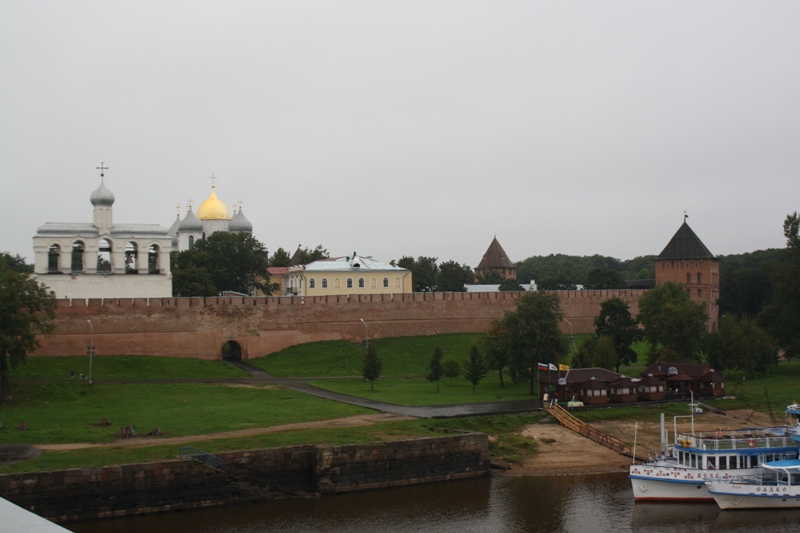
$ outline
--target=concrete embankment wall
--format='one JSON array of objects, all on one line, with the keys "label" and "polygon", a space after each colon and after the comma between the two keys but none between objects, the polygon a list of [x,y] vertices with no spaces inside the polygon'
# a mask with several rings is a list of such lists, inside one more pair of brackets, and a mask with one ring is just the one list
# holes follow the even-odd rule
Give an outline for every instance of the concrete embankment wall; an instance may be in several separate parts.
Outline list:
[{"label": "concrete embankment wall", "polygon": [[[514,310],[522,292],[499,292],[495,293],[425,293],[307,297],[245,297],[59,300],[56,322],[57,329],[53,337],[41,338],[41,346],[33,355],[84,355],[92,333],[97,355],[152,355],[220,359],[223,344],[232,340],[240,345],[243,359],[262,357],[297,344],[330,340],[363,341],[366,331],[361,319],[368,323],[370,338],[478,332],[487,330],[493,320],[502,318],[504,312]],[[638,311],[638,299],[644,292],[640,290],[600,290],[596,291],[557,291],[565,320],[561,329],[566,333],[594,333],[593,319],[599,314],[601,302],[613,297],[619,297],[628,303],[634,316]]]},{"label": "concrete embankment wall", "polygon": [[219,454],[223,464],[219,469],[191,460],[174,460],[150,463],[0,475],[0,496],[53,521],[64,522],[279,499],[310,493],[328,494],[484,476],[489,474],[488,436],[482,434],[465,434],[382,443],[328,447],[318,446],[296,446]]}]

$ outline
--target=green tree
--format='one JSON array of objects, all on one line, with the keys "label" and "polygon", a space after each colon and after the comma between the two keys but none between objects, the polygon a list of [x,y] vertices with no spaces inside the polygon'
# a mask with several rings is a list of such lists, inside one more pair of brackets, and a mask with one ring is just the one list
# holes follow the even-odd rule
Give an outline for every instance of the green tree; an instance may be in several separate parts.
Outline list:
[{"label": "green tree", "polygon": [[641,332],[635,319],[631,316],[628,303],[617,297],[602,301],[600,312],[594,321],[596,335],[611,338],[616,355],[615,371],[619,372],[620,365],[629,365],[637,361],[638,357],[636,352],[631,348],[632,344],[641,338]]},{"label": "green tree", "polygon": [[599,290],[626,289],[627,286],[623,277],[618,271],[600,267],[601,268],[593,268],[588,272],[586,281],[585,288],[589,290]]},{"label": "green tree", "polygon": [[780,264],[774,265],[772,271],[773,295],[772,302],[764,308],[759,318],[759,322],[773,337],[788,359],[800,358],[800,236],[798,232],[800,228],[800,217],[797,212],[787,216],[784,222],[784,235],[787,240],[787,246],[783,251],[784,261]]},{"label": "green tree", "polygon": [[5,262],[0,262],[0,395],[4,404],[11,401],[9,378],[9,371],[25,361],[28,353],[34,351],[39,345],[38,335],[50,335],[55,329],[54,321],[57,304],[54,294],[43,284],[39,283],[27,273],[18,272],[7,267]]},{"label": "green tree", "polygon": [[437,346],[434,350],[432,357],[429,363],[428,370],[426,377],[427,381],[435,382],[437,386],[437,394],[439,391],[439,383],[444,373],[442,363],[443,353],[440,347]]},{"label": "green tree", "polygon": [[502,281],[499,286],[498,290],[501,291],[519,292],[525,290],[519,283],[517,279],[511,278],[507,278]]},{"label": "green tree", "polygon": [[208,267],[209,259],[207,253],[193,248],[182,252],[172,252],[170,265],[173,278],[173,295],[177,297],[204,296],[216,296],[220,292],[217,288]]},{"label": "green tree", "polygon": [[268,254],[265,246],[249,233],[216,232],[206,239],[196,242],[194,249],[181,252],[174,256],[173,279],[173,293],[182,296],[199,296],[188,291],[203,291],[207,296],[211,286],[208,283],[208,277],[200,271],[205,270],[209,275],[216,294],[223,291],[232,291],[251,295],[256,289],[268,295],[279,290],[278,284],[267,281],[266,274],[268,263]]},{"label": "green tree", "polygon": [[299,265],[305,265],[321,259],[326,259],[330,257],[328,251],[321,245],[319,245],[312,250],[307,247],[300,249],[298,247],[298,254]]},{"label": "green tree", "polygon": [[420,256],[416,259],[408,256],[404,256],[397,262],[397,266],[412,271],[413,292],[433,292],[437,290],[437,281],[439,269],[437,265],[437,258]]},{"label": "green tree", "polygon": [[500,386],[504,387],[503,369],[509,364],[509,353],[505,344],[505,333],[503,329],[501,321],[497,320],[492,322],[492,327],[481,336],[480,341],[482,351],[485,355],[485,362],[488,370],[496,370],[499,374]]},{"label": "green tree", "polygon": [[776,364],[778,349],[773,339],[750,318],[746,317],[739,319],[731,315],[724,315],[720,320],[720,327],[708,336],[704,345],[705,351],[709,364],[719,371],[731,369],[739,369],[744,373],[752,376],[759,373],[766,374],[771,364]]},{"label": "green tree", "polygon": [[720,268],[720,300],[719,309],[720,315],[731,314],[738,317],[749,316],[755,318],[772,299],[773,287],[771,276],[771,271],[780,264],[786,261],[780,249],[768,249],[748,253],[723,256],[718,256]]},{"label": "green tree", "polygon": [[672,282],[665,282],[647,291],[639,300],[639,313],[636,318],[643,326],[643,337],[650,345],[649,360],[652,364],[660,356],[662,361],[681,362],[698,362],[701,343],[706,333],[706,323],[708,319],[704,303],[693,302],[680,284]]},{"label": "green tree", "polygon": [[291,257],[287,250],[282,249],[284,248],[279,247],[272,255],[269,261],[269,267],[286,267],[290,266],[291,261]]},{"label": "green tree", "polygon": [[442,361],[443,376],[449,379],[450,386],[452,383],[452,379],[461,375],[461,366],[459,362],[455,359],[450,356]]},{"label": "green tree", "polygon": [[452,260],[442,263],[439,267],[437,278],[437,290],[443,292],[466,292],[466,284],[472,283],[472,271],[468,266],[460,264]]},{"label": "green tree", "polygon": [[20,273],[25,273],[30,274],[34,272],[34,267],[26,262],[25,258],[24,258],[18,254],[12,256],[9,252],[2,252],[2,262],[7,269]]},{"label": "green tree", "polygon": [[473,345],[470,349],[469,356],[464,365],[463,371],[463,375],[473,386],[473,394],[475,394],[475,390],[478,383],[486,376],[487,370],[482,356],[477,346]]},{"label": "green tree", "polygon": [[475,284],[482,285],[490,285],[501,284],[506,279],[500,272],[493,270],[489,270],[477,275],[475,280]]},{"label": "green tree", "polygon": [[563,317],[559,304],[558,295],[539,292],[532,292],[524,295],[520,298],[514,311],[507,311],[502,319],[505,341],[509,354],[509,367],[515,380],[530,379],[530,394],[534,394],[534,384],[538,362],[556,363],[567,351],[567,346],[558,326]]},{"label": "green tree", "polygon": [[604,368],[608,370],[613,370],[617,362],[617,357],[612,340],[608,337],[604,337],[592,336],[583,342],[577,354],[573,356],[572,363],[572,368]]},{"label": "green tree", "polygon": [[603,368],[609,370],[614,370],[615,366],[618,362],[617,356],[612,339],[608,337],[601,337],[596,338],[594,345],[593,362],[593,367]]},{"label": "green tree", "polygon": [[559,271],[553,275],[543,276],[537,282],[538,291],[549,291],[572,290],[576,290],[577,287],[576,282],[571,279],[563,272]]},{"label": "green tree", "polygon": [[371,390],[374,390],[374,381],[378,379],[382,370],[383,363],[374,344],[369,344],[365,352],[362,370],[362,376],[371,383]]},{"label": "green tree", "polygon": [[592,368],[594,365],[593,361],[594,345],[596,341],[596,337],[593,336],[583,342],[577,352],[573,356],[571,362],[571,366],[573,369],[588,368]]}]

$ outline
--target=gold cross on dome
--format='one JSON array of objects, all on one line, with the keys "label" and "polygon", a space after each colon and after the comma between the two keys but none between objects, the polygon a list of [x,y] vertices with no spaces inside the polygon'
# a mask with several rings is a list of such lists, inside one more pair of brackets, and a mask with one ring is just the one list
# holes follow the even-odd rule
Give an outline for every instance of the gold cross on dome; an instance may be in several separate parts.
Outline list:
[{"label": "gold cross on dome", "polygon": [[210,178],[212,181],[212,189],[215,188],[215,180],[218,179],[212,172],[212,174]]},{"label": "gold cross on dome", "polygon": [[180,211],[181,207],[180,204],[176,204],[176,209],[178,217],[180,215]]},{"label": "gold cross on dome", "polygon": [[194,201],[190,198],[188,201],[187,206],[186,206],[188,210],[191,210],[193,202]]}]

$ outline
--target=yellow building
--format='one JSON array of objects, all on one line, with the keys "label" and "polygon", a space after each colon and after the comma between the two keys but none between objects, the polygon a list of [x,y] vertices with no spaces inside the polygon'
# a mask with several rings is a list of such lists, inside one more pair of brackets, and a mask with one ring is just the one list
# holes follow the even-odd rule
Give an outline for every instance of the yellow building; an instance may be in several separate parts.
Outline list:
[{"label": "yellow building", "polygon": [[282,279],[282,295],[313,296],[356,294],[395,294],[412,292],[412,271],[389,264],[380,262],[368,257],[362,257],[355,254],[342,258],[318,260],[309,264],[289,267]]}]

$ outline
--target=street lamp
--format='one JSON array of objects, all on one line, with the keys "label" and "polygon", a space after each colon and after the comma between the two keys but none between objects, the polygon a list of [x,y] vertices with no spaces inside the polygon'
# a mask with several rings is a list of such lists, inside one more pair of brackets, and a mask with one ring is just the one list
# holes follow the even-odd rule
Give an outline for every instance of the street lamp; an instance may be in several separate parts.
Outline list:
[{"label": "street lamp", "polygon": [[368,350],[369,343],[368,326],[366,322],[365,322],[363,318],[359,319],[365,327],[365,350]]},{"label": "street lamp", "polygon": [[90,366],[89,371],[88,384],[91,385],[92,383],[92,356],[94,355],[95,349],[93,341],[93,326],[91,320],[87,319],[87,323],[89,324],[90,328],[90,343],[87,349],[87,353],[90,357]]},{"label": "street lamp", "polygon": [[570,326],[570,340],[572,344],[573,348],[573,352],[576,352],[576,348],[574,340],[573,329],[572,323],[565,318],[563,320],[569,324]]}]

